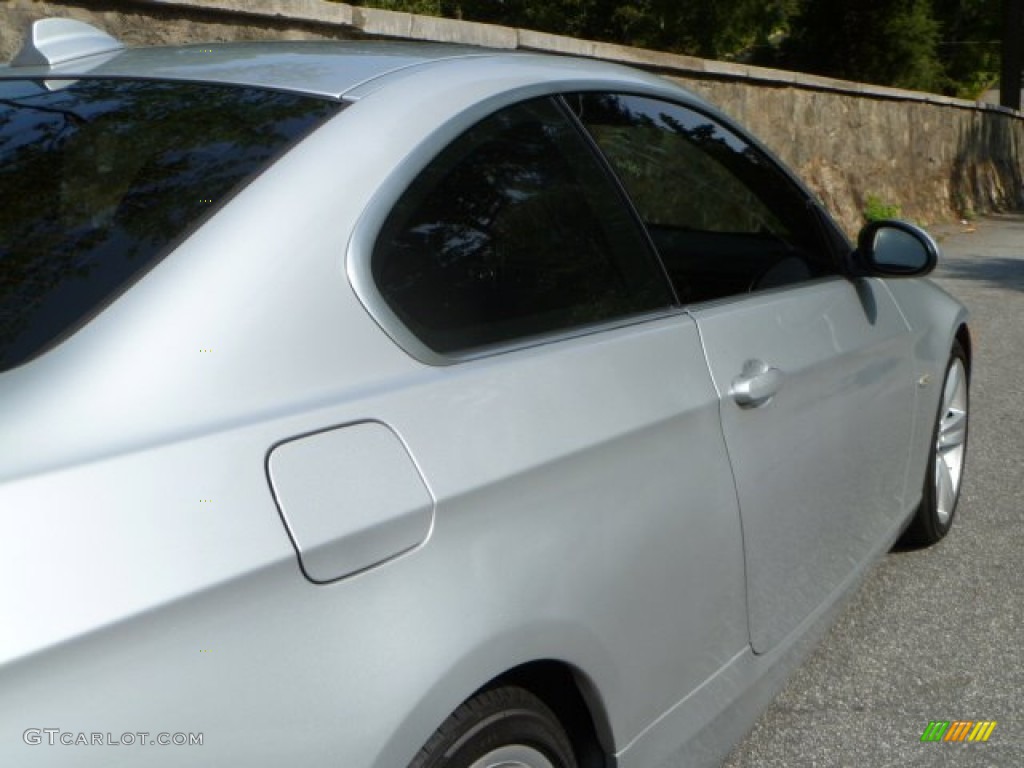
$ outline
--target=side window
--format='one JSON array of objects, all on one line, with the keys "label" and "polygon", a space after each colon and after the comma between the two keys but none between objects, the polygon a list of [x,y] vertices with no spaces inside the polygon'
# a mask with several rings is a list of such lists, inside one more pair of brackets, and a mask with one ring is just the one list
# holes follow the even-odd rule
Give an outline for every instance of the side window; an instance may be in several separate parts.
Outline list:
[{"label": "side window", "polygon": [[670,305],[674,301],[667,281],[645,235],[615,183],[569,115],[552,99],[539,99],[512,106],[481,121],[443,150],[407,189],[386,220],[372,253],[371,270],[378,290],[393,312],[428,346],[439,353],[456,352],[623,317]]},{"label": "side window", "polygon": [[817,217],[802,193],[761,151],[707,116],[681,106],[645,97],[605,94],[577,94],[566,99],[615,169],[651,234],[680,299],[687,304],[798,282],[831,272],[830,250]]}]

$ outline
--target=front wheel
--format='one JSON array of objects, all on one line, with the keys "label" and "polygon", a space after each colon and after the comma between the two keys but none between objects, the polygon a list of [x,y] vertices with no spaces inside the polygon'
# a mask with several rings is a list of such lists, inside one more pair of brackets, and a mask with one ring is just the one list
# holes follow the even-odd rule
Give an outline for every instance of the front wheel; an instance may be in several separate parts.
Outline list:
[{"label": "front wheel", "polygon": [[410,768],[577,768],[569,739],[555,716],[542,701],[524,689],[508,686],[483,692],[466,701],[444,722],[410,764]]},{"label": "front wheel", "polygon": [[954,342],[945,376],[942,393],[935,425],[921,503],[910,525],[901,539],[901,544],[916,547],[927,546],[940,540],[947,534],[952,524],[961,488],[967,447],[969,404],[969,380],[966,354],[959,342]]}]

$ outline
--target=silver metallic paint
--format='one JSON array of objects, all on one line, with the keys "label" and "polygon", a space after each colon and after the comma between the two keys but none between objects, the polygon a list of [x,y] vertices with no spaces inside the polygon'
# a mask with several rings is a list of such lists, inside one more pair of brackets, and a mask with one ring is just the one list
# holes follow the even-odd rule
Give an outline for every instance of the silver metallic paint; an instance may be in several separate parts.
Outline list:
[{"label": "silver metallic paint", "polygon": [[[205,746],[187,754],[188,765],[345,765],[353,768],[404,766],[449,712],[481,685],[514,666],[545,658],[565,662],[582,681],[621,768],[714,764],[770,696],[866,569],[895,539],[921,486],[939,386],[908,392],[923,373],[939,382],[963,308],[923,282],[870,281],[883,343],[871,345],[846,281],[838,280],[653,318],[437,368],[410,348],[381,314],[358,270],[386,206],[436,150],[488,109],[559,88],[614,88],[695,101],[656,78],[594,63],[522,55],[460,62],[417,65],[395,75],[390,63],[350,76],[326,72],[307,87],[336,96],[355,86],[359,101],[296,147],[86,327],[47,354],[0,377],[0,513],[7,533],[0,540],[0,755],[5,763],[30,768],[72,755],[79,766],[179,766],[185,753],[170,748],[61,751],[21,744],[20,730],[52,724],[68,731],[189,730],[207,733]],[[302,577],[263,470],[273,445],[327,428],[364,421],[383,423],[403,441],[436,504],[435,527],[427,544],[366,572],[319,586]],[[795,451],[826,450],[832,438],[799,427],[801,406],[820,383],[819,403],[861,447],[868,418],[840,397],[896,396],[880,412],[913,407],[884,433],[887,447],[914,425],[901,450],[872,459],[884,482],[860,498],[846,478],[835,488],[838,518],[804,502],[788,514],[787,531],[819,530],[846,555],[831,564],[814,555],[777,623],[747,580],[736,485],[776,510]],[[765,407],[732,414],[723,387],[752,355],[778,365],[787,375],[778,396]],[[230,75],[220,64],[182,74],[295,88],[297,70],[253,59]],[[769,540],[746,557],[772,577],[772,556],[788,549]],[[749,351],[747,315],[780,334]],[[751,652],[751,633],[764,635],[762,656]],[[816,362],[840,351],[838,368]],[[755,466],[758,455],[773,463],[774,473]],[[817,573],[828,589],[806,589]],[[760,510],[743,508],[745,527]],[[396,104],[417,119],[397,119]]]},{"label": "silver metallic paint", "polygon": [[[854,566],[867,558],[874,543],[910,510],[902,497],[905,466],[891,458],[905,456],[910,443],[914,383],[906,324],[890,297],[869,279],[855,285],[842,277],[749,296],[692,311],[701,333],[712,374],[722,395],[721,417],[742,510],[751,642],[758,654],[770,649],[830,594]],[[775,396],[760,409],[743,408],[731,397],[730,386],[751,358],[781,370],[785,378]]]},{"label": "silver metallic paint", "polygon": [[53,67],[38,65],[0,66],[0,77],[26,77],[43,79],[54,75],[71,76],[76,73],[93,77],[136,78],[217,83],[295,91],[338,100],[347,90],[367,85],[383,75],[451,57],[458,58],[483,55],[494,56],[495,52],[466,46],[448,45],[426,46],[399,42],[369,43],[357,41],[331,42],[312,41],[292,42],[219,42],[179,46],[132,48],[113,54],[98,54],[84,59],[61,62]]},{"label": "silver metallic paint", "polygon": [[364,422],[294,438],[274,447],[267,460],[268,472],[274,495],[306,576],[318,584],[333,581],[383,563],[424,543],[432,528],[434,503],[422,479],[401,441],[383,424]]}]

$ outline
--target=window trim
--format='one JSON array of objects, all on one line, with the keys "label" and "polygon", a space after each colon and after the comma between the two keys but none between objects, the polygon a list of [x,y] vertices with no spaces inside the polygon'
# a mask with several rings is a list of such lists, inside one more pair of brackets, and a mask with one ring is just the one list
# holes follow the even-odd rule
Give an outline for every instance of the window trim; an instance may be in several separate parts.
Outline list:
[{"label": "window trim", "polygon": [[[458,352],[439,353],[420,340],[391,309],[375,285],[371,263],[373,249],[387,217],[405,191],[438,154],[472,126],[500,110],[533,98],[548,97],[562,105],[619,188],[627,205],[650,242],[651,235],[619,177],[564,98],[574,93],[611,93],[659,100],[698,113],[732,131],[776,168],[812,210],[827,249],[826,256],[836,272],[791,285],[758,291],[756,297],[767,297],[782,291],[791,291],[837,279],[851,280],[844,267],[844,255],[835,248],[839,242],[850,244],[827,211],[800,178],[755,137],[717,109],[683,93],[672,83],[647,87],[615,80],[541,82],[500,93],[479,101],[428,133],[413,151],[401,160],[378,188],[354,225],[344,256],[343,270],[357,299],[384,334],[412,359],[431,367],[447,367],[675,317],[692,317],[692,313],[704,307],[749,299],[753,294],[739,294],[686,304],[679,302],[672,306],[602,322],[593,323]],[[677,296],[660,254],[651,240],[651,248],[673,296]]]},{"label": "window trim", "polygon": [[648,227],[627,188],[611,161],[567,99],[575,94],[603,94],[659,101],[702,117],[731,133],[756,153],[760,160],[775,169],[783,182],[800,198],[823,246],[821,262],[830,272],[784,288],[790,288],[834,277],[849,277],[845,255],[838,250],[840,243],[852,252],[852,245],[819,200],[794,171],[772,153],[763,143],[737,123],[708,105],[692,103],[660,93],[649,93],[638,89],[594,88],[561,91],[558,95],[580,130],[585,134],[620,187],[629,203],[631,210],[645,231],[682,308],[701,306],[709,303],[741,298],[750,293],[739,293],[688,303],[680,300],[669,271]]},{"label": "window trim", "polygon": [[438,352],[421,340],[391,308],[377,286],[373,275],[372,262],[374,247],[393,208],[418,177],[443,150],[479,122],[503,110],[532,99],[547,98],[564,117],[568,125],[593,153],[592,139],[566,107],[561,95],[570,91],[564,87],[535,87],[510,93],[479,103],[433,133],[410,154],[380,187],[356,224],[346,253],[345,270],[356,296],[382,331],[410,356],[422,363],[435,367],[443,367],[596,334],[683,314],[661,258],[650,241],[650,234],[637,216],[630,199],[621,188],[621,182],[609,166],[602,153],[598,152],[593,160],[607,178],[647,243],[647,253],[673,301],[656,309],[636,312],[611,319],[593,322],[453,352]]},{"label": "window trim", "polygon": [[639,228],[647,245],[650,257],[655,260],[664,281],[668,287],[675,306],[682,307],[683,303],[680,299],[665,263],[650,232],[626,187],[605,153],[601,149],[592,134],[572,108],[567,99],[568,92],[563,91],[553,95],[560,109],[582,137],[594,156],[612,182],[620,199],[625,205],[634,221]]}]

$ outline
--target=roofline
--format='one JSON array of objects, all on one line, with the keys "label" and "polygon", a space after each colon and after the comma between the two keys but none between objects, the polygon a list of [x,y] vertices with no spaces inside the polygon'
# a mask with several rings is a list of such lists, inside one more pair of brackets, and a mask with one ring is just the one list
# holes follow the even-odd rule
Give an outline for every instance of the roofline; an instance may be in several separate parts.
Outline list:
[{"label": "roofline", "polygon": [[[177,81],[243,87],[256,87],[340,101],[352,90],[364,90],[375,81],[443,62],[469,58],[492,58],[498,56],[530,56],[535,54],[500,51],[471,46],[424,42],[347,40],[329,41],[241,41],[159,46],[126,47],[108,35],[78,22],[65,29],[35,22],[30,38],[9,65],[0,65],[0,79],[32,79],[47,80],[100,78],[107,79]],[[270,75],[270,68],[236,66],[235,54],[245,49],[257,50],[260,55],[249,58],[257,64],[259,56],[296,56],[293,64],[310,67],[310,77],[296,71],[289,76]],[[347,57],[355,64],[365,64],[363,68],[339,66],[335,76],[325,64],[333,60],[340,62]],[[203,55],[203,60],[184,58],[191,53]],[[42,46],[33,39],[41,29]],[[379,54],[375,60],[357,54]],[[62,30],[71,33],[59,40]],[[48,19],[43,21],[67,21],[62,19]]]}]

